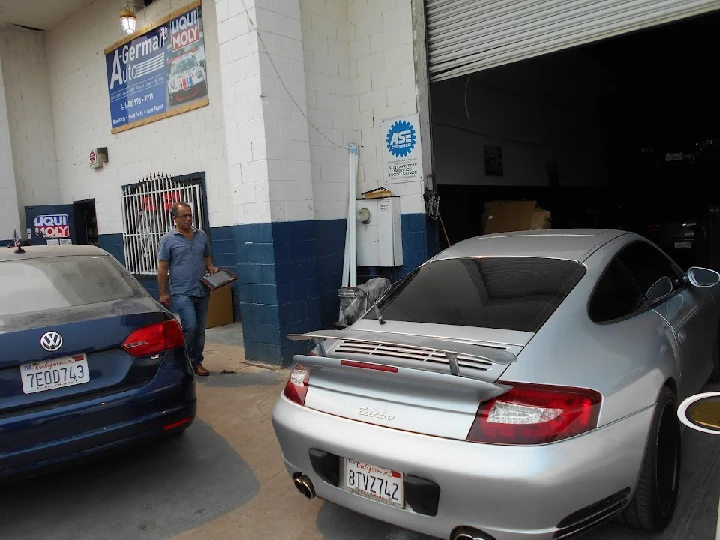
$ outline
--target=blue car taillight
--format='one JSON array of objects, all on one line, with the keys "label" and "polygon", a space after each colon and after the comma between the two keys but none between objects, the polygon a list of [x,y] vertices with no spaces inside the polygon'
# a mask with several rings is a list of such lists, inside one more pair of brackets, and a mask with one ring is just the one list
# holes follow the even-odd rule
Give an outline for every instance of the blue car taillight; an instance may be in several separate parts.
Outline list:
[{"label": "blue car taillight", "polygon": [[175,320],[171,320],[150,325],[136,330],[129,335],[122,344],[122,348],[131,355],[135,357],[140,357],[150,355],[177,348],[184,345],[184,336],[180,324]]}]

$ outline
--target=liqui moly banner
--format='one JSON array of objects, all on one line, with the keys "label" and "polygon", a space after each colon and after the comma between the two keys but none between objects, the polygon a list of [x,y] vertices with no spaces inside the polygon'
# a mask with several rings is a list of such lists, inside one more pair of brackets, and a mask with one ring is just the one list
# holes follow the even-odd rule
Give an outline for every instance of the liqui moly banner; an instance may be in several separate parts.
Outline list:
[{"label": "liqui moly banner", "polygon": [[112,134],[207,105],[208,101],[207,77],[201,1],[197,1],[176,12],[143,33],[131,36],[105,50]]},{"label": "liqui moly banner", "polygon": [[34,218],[34,222],[35,236],[43,238],[70,238],[70,230],[68,214],[50,214],[48,215],[39,215]]}]

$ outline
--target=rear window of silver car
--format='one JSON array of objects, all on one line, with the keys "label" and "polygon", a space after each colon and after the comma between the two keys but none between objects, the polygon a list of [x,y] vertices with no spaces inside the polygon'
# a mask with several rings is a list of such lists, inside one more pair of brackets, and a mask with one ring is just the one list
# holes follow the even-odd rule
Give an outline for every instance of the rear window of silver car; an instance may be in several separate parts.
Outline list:
[{"label": "rear window of silver car", "polygon": [[28,259],[17,261],[7,261],[0,263],[0,283],[4,284],[0,291],[0,317],[14,315],[83,306],[131,298],[144,294],[120,266],[107,256],[66,256],[64,257]]},{"label": "rear window of silver car", "polygon": [[[390,290],[379,303],[381,314],[385,320],[503,329],[536,333],[585,274],[585,266],[573,261],[533,257],[477,257],[433,261],[419,268]],[[365,319],[377,319],[376,310],[371,310],[366,314]]]}]

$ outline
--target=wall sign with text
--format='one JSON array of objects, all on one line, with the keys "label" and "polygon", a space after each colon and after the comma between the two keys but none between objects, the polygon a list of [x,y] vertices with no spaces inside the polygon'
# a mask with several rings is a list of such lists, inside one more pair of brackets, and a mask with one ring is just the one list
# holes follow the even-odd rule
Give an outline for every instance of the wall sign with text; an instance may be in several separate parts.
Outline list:
[{"label": "wall sign with text", "polygon": [[422,181],[423,177],[422,164],[422,152],[420,143],[419,122],[419,114],[384,120],[383,125],[383,147],[384,180],[388,183],[399,183],[415,181]]},{"label": "wall sign with text", "polygon": [[35,235],[39,237],[50,238],[70,238],[70,226],[68,216],[67,214],[53,214],[51,215],[41,215],[35,216],[33,223],[35,230]]},{"label": "wall sign with text", "polygon": [[112,46],[105,50],[112,132],[115,133],[207,105],[208,101],[207,73],[201,1],[199,0],[174,13],[141,34],[136,34]]}]

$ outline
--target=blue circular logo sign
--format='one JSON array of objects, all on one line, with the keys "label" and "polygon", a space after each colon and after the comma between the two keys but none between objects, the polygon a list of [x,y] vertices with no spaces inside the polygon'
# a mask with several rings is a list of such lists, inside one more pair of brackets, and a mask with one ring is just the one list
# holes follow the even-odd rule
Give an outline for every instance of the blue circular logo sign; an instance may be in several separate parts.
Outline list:
[{"label": "blue circular logo sign", "polygon": [[407,121],[397,121],[392,124],[387,134],[386,141],[388,149],[394,157],[405,157],[414,149],[417,140],[416,131],[411,123]]}]

